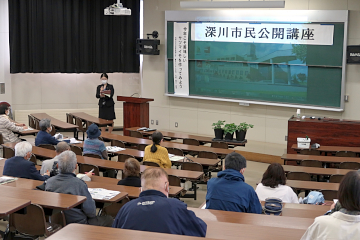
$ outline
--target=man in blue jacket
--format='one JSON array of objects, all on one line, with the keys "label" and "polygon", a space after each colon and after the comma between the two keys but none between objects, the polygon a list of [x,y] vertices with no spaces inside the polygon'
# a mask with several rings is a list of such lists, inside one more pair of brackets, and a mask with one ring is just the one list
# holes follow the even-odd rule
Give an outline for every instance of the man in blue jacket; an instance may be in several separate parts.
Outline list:
[{"label": "man in blue jacket", "polygon": [[39,146],[41,144],[47,144],[56,145],[61,141],[56,140],[50,133],[52,131],[51,120],[49,119],[42,119],[41,121],[40,119],[39,126],[40,130],[37,134],[35,141],[35,146]]},{"label": "man in blue jacket", "polygon": [[206,205],[206,209],[210,209],[239,212],[254,213],[262,214],[262,207],[255,191],[251,186],[244,182],[244,178],[243,174],[246,167],[246,159],[241,155],[235,152],[234,152],[227,155],[225,159],[225,169],[217,174],[217,178],[213,178],[209,180],[207,186]]},{"label": "man in blue jacket", "polygon": [[169,189],[168,174],[161,168],[147,168],[141,175],[141,179],[142,191],[137,199],[131,201],[123,206],[118,213],[113,224],[113,228],[118,228],[164,233],[193,236],[205,237],[207,226],[205,222],[200,219],[191,211],[187,209],[187,205],[179,200],[168,198]]},{"label": "man in blue jacket", "polygon": [[50,175],[50,171],[47,172],[42,176],[36,168],[34,163],[27,161],[31,158],[32,150],[32,146],[29,142],[23,141],[15,145],[15,156],[11,158],[6,160],[3,171],[3,175],[21,178],[24,178],[45,181]]}]

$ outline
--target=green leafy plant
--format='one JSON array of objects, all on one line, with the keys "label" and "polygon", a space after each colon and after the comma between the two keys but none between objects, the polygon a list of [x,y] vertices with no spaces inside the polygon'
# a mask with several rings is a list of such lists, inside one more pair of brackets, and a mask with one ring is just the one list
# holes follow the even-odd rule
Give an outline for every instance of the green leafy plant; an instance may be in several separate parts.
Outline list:
[{"label": "green leafy plant", "polygon": [[229,123],[231,124],[225,124],[224,129],[224,134],[228,134],[226,133],[233,134],[237,129],[237,125],[233,123]]},{"label": "green leafy plant", "polygon": [[222,129],[222,124],[223,126],[225,121],[218,120],[220,121],[217,122],[212,124],[214,130],[215,129]]},{"label": "green leafy plant", "polygon": [[251,124],[247,124],[246,122],[242,122],[244,123],[241,123],[238,125],[236,130],[240,131],[244,131],[246,132],[249,128],[253,128],[255,126]]}]

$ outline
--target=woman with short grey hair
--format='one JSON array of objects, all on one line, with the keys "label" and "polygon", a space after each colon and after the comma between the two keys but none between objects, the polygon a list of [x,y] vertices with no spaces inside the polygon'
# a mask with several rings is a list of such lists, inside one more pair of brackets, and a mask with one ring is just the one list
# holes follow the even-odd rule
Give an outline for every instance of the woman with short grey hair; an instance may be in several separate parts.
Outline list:
[{"label": "woman with short grey hair", "polygon": [[39,123],[40,130],[37,135],[35,141],[35,145],[38,146],[41,144],[46,144],[57,145],[58,142],[59,144],[59,141],[54,138],[50,133],[52,131],[51,120],[49,119],[42,119]]}]

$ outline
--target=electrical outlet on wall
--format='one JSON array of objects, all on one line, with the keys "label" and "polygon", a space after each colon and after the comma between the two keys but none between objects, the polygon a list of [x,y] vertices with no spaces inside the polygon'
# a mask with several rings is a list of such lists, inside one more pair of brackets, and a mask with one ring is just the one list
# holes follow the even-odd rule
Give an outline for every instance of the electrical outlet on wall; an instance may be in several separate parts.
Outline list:
[{"label": "electrical outlet on wall", "polygon": [[158,120],[156,120],[156,125],[158,125]]},{"label": "electrical outlet on wall", "polygon": [[154,120],[151,120],[151,125],[154,125]]},{"label": "electrical outlet on wall", "polygon": [[175,126],[177,129],[178,126],[178,122],[175,122]]},{"label": "electrical outlet on wall", "polygon": [[285,136],[285,141],[289,140],[288,139],[288,136]]}]

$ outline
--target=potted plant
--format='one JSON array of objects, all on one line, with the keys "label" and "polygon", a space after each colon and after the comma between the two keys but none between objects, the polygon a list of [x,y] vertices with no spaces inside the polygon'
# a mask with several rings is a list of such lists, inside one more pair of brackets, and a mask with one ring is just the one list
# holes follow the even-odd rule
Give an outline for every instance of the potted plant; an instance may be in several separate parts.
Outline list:
[{"label": "potted plant", "polygon": [[249,128],[253,128],[255,126],[251,124],[248,124],[245,122],[241,123],[237,126],[236,136],[236,140],[239,141],[244,141],[245,139],[246,133]]},{"label": "potted plant", "polygon": [[226,124],[224,127],[225,140],[233,140],[233,135],[237,128],[237,127],[238,126],[233,123],[229,123],[231,124]]},{"label": "potted plant", "polygon": [[223,126],[225,121],[218,120],[220,121],[217,122],[212,124],[214,131],[215,135],[215,139],[223,139],[224,131],[222,127],[222,124]]}]

